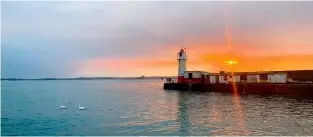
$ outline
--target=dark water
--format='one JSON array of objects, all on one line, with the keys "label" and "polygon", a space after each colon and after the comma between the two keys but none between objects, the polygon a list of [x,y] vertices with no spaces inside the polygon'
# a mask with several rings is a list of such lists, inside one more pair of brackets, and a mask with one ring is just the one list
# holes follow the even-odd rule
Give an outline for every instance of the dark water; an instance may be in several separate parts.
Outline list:
[{"label": "dark water", "polygon": [[[63,81],[2,81],[2,91],[1,95],[2,113],[1,123],[2,129],[2,135],[313,135],[313,101],[309,100],[299,100],[282,97],[263,97],[255,95],[234,98],[231,94],[166,91],[162,90],[163,82],[156,80],[109,80]],[[64,110],[59,109],[61,101],[68,108]],[[78,110],[78,104],[82,105],[87,109],[82,111]]]}]

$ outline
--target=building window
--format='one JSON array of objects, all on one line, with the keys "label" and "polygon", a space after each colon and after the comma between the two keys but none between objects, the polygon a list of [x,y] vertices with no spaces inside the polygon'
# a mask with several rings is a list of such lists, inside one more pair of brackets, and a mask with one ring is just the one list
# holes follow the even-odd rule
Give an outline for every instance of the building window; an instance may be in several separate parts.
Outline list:
[{"label": "building window", "polygon": [[204,83],[205,81],[205,75],[202,74],[201,77],[201,82]]},{"label": "building window", "polygon": [[241,75],[240,78],[240,80],[242,80],[246,81],[247,79],[247,75]]},{"label": "building window", "polygon": [[191,79],[192,79],[192,73],[188,73],[188,78]]},{"label": "building window", "polygon": [[179,54],[180,58],[182,55],[181,51]]},{"label": "building window", "polygon": [[268,75],[266,74],[261,74],[260,76],[260,80],[268,80]]}]

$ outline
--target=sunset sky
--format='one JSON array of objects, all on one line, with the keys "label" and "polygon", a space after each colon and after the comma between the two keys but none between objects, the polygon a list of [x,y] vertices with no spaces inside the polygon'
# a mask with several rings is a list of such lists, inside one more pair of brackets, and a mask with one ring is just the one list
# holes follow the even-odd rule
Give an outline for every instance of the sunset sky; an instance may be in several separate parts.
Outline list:
[{"label": "sunset sky", "polygon": [[[107,2],[101,1],[87,2],[43,1],[41,2],[1,2],[1,38],[1,71],[2,77],[18,77],[27,78],[50,77],[113,76],[166,76],[172,76],[177,75],[177,64],[176,55],[182,45],[187,49],[188,58],[187,65],[187,70],[202,70],[210,72],[217,72],[221,70],[245,71],[313,69],[313,1],[301,2],[238,2],[215,2],[211,1],[203,2]],[[240,63],[232,66],[225,65],[225,60],[235,60]]]}]

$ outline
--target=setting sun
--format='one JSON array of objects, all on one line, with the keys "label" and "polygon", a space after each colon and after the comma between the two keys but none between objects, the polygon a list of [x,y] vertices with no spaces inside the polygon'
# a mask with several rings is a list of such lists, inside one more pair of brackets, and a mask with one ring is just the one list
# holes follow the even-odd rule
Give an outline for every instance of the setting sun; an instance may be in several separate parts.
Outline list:
[{"label": "setting sun", "polygon": [[227,63],[229,65],[238,64],[239,62],[233,60],[229,60],[224,62]]}]

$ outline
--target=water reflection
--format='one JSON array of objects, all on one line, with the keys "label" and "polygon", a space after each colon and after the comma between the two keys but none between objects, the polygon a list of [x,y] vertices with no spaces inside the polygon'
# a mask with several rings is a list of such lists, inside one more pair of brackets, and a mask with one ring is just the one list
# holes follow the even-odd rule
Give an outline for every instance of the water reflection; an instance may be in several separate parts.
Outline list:
[{"label": "water reflection", "polygon": [[242,109],[240,101],[239,96],[237,89],[237,86],[235,82],[235,77],[232,71],[231,73],[232,79],[232,83],[233,95],[232,93],[233,98],[233,102],[234,106],[236,109],[236,115],[239,122],[239,129],[240,127],[243,132],[242,136],[243,135],[247,135],[248,134],[245,126],[244,115],[243,117]]},{"label": "water reflection", "polygon": [[236,96],[232,94],[213,93],[189,92],[185,92],[179,91],[177,97],[177,120],[179,123],[179,135],[309,135],[313,134],[313,127],[308,125],[313,125],[313,102],[310,100],[304,100],[300,101],[283,97],[263,97],[255,95],[247,96]]},{"label": "water reflection", "polygon": [[188,114],[188,108],[186,104],[188,101],[188,96],[187,98],[184,92],[181,93],[181,91],[178,95],[178,103],[177,101],[178,107],[177,118],[179,122],[179,127],[180,135],[188,135],[188,129],[190,126]]}]

